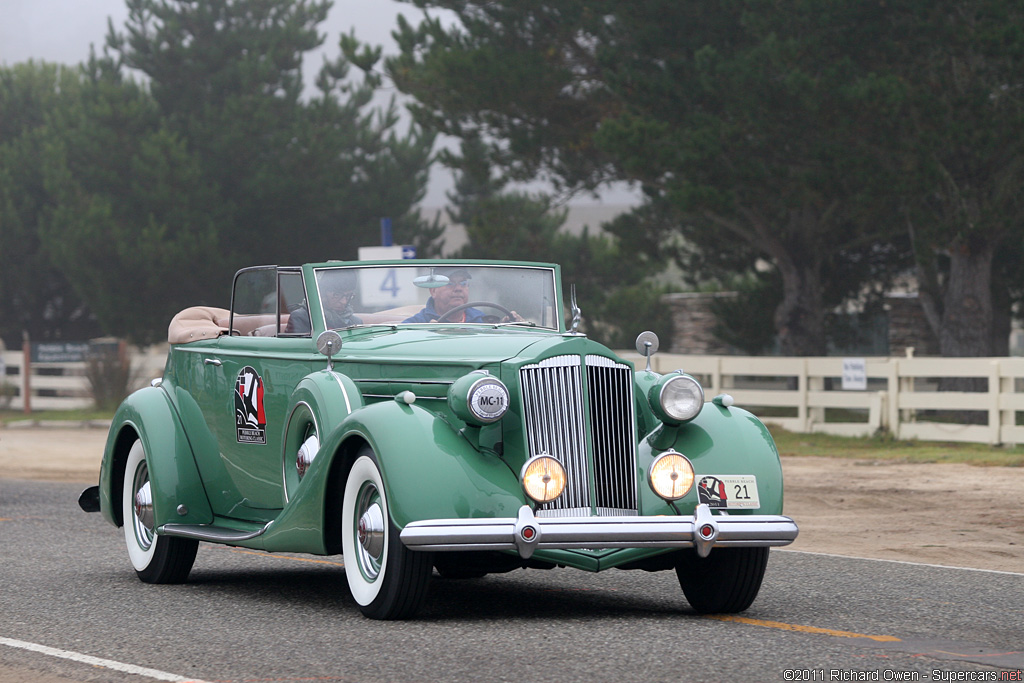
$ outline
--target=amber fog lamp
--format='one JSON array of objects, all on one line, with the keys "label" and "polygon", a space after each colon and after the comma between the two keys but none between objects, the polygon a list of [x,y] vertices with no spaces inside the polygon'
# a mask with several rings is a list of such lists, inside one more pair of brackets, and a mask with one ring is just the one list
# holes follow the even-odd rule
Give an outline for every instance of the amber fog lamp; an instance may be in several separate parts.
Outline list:
[{"label": "amber fog lamp", "polygon": [[524,466],[521,473],[521,483],[526,494],[533,500],[541,504],[550,502],[558,498],[562,493],[566,485],[566,473],[559,461],[549,455],[540,455],[529,460]]},{"label": "amber fog lamp", "polygon": [[700,412],[704,403],[704,393],[699,383],[690,376],[678,372],[663,376],[651,388],[648,395],[648,399],[652,409],[657,417],[666,424],[677,425],[694,419]]},{"label": "amber fog lamp", "polygon": [[509,406],[509,391],[499,379],[482,372],[473,372],[454,382],[449,391],[448,398],[449,406],[458,418],[471,425],[482,426],[496,422],[505,414]]},{"label": "amber fog lamp", "polygon": [[668,501],[673,501],[681,499],[692,489],[694,481],[694,471],[691,463],[686,457],[671,449],[657,458],[652,465],[649,472],[649,479],[652,490],[660,497]]}]

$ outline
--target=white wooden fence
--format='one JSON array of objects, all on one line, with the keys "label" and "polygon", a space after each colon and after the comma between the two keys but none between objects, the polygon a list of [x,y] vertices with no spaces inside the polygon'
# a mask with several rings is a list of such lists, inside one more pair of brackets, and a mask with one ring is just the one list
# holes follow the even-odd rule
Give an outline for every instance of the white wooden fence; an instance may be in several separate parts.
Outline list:
[{"label": "white wooden fence", "polygon": [[[1024,443],[1024,358],[864,358],[862,376],[866,389],[843,390],[843,357],[757,357],[656,354],[652,359],[652,370],[665,373],[681,368],[701,380],[708,400],[720,393],[730,393],[737,405],[749,409],[763,419],[795,432],[821,432],[853,436],[870,435],[883,430],[901,439],[1009,444]],[[91,407],[92,403],[84,363],[31,363],[30,403],[32,410],[55,410]],[[156,346],[145,352],[132,353],[133,387],[143,386],[162,374],[167,347]],[[23,410],[24,358],[22,351],[5,351],[1,357],[7,370],[2,379],[19,389],[7,408]],[[972,378],[981,388],[974,391],[940,391],[940,381],[947,378]],[[635,353],[619,352],[643,370],[646,361]],[[965,411],[971,411],[972,421],[964,420]]]},{"label": "white wooden fence", "polygon": [[[652,358],[652,369],[663,374],[680,368],[702,381],[707,399],[726,392],[741,406],[769,421],[794,432],[820,432],[853,436],[870,435],[884,429],[900,439],[1008,444],[1024,443],[1024,426],[1018,426],[1018,416],[1024,416],[1024,358],[865,358],[863,365],[867,389],[843,390],[843,357],[754,357],[657,354]],[[939,391],[942,379],[969,378],[985,390],[965,391]],[[642,369],[646,361],[634,353],[626,355]]]},{"label": "white wooden fence", "polygon": [[[30,408],[34,411],[47,410],[69,410],[92,407],[94,403],[86,373],[86,362],[68,362],[52,363],[38,362],[26,363],[24,354],[21,350],[0,352],[0,367],[5,371],[0,380],[17,393],[8,400],[0,393],[0,408],[7,402],[6,409],[22,411],[25,405],[25,365],[30,368],[28,378]],[[132,373],[131,390],[147,385],[154,378],[162,375],[167,355],[167,347],[158,345],[143,352],[133,351],[130,355]]]}]

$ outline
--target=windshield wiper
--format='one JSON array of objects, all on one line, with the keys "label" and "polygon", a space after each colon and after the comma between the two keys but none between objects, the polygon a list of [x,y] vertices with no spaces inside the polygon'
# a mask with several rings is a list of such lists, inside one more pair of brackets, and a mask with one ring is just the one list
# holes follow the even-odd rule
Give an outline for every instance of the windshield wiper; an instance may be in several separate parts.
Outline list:
[{"label": "windshield wiper", "polygon": [[522,321],[511,321],[499,323],[494,323],[492,327],[497,328],[507,326],[517,325],[521,325],[529,327],[537,327],[537,323],[530,321],[524,320]]}]

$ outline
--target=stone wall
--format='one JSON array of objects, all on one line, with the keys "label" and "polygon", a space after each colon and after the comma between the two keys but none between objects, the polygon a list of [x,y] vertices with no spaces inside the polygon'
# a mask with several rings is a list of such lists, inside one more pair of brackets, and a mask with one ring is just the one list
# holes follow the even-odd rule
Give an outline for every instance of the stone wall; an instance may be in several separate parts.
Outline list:
[{"label": "stone wall", "polygon": [[[661,300],[672,311],[673,333],[670,346],[662,350],[669,353],[704,355],[744,355],[741,351],[718,339],[714,333],[716,318],[711,309],[712,302],[717,299],[737,297],[736,292],[718,292],[714,293],[676,293],[663,296]],[[929,326],[916,294],[888,296],[886,300],[888,316],[888,356],[904,356],[911,347],[915,356],[939,356],[938,343]]]},{"label": "stone wall", "polygon": [[717,292],[715,293],[676,293],[664,295],[661,300],[671,311],[673,327],[671,346],[662,350],[669,353],[704,355],[739,355],[740,351],[718,339],[713,333],[717,321],[711,309],[711,305],[714,300],[724,298],[734,298],[739,295],[734,292]]}]

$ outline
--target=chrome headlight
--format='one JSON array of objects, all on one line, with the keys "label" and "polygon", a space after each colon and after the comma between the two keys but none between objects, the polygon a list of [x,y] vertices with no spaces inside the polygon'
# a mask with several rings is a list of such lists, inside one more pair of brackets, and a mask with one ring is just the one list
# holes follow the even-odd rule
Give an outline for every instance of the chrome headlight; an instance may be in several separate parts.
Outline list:
[{"label": "chrome headlight", "polygon": [[668,501],[674,501],[683,497],[692,489],[694,481],[694,471],[691,463],[685,456],[673,450],[669,450],[661,455],[653,462],[649,471],[649,482],[652,489],[658,496]]},{"label": "chrome headlight", "polygon": [[679,373],[674,373],[663,377],[651,387],[648,396],[649,403],[656,416],[664,423],[677,425],[694,419],[700,412],[704,403],[704,395],[700,384],[690,376]]},{"label": "chrome headlight", "polygon": [[496,422],[504,415],[509,406],[509,391],[500,380],[482,372],[473,372],[454,382],[449,391],[448,398],[449,406],[458,418],[471,425],[482,426]]},{"label": "chrome headlight", "polygon": [[566,474],[564,468],[554,457],[547,455],[539,455],[527,461],[522,470],[520,480],[526,494],[535,501],[542,504],[556,500],[562,493],[566,485]]}]

